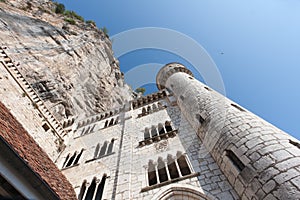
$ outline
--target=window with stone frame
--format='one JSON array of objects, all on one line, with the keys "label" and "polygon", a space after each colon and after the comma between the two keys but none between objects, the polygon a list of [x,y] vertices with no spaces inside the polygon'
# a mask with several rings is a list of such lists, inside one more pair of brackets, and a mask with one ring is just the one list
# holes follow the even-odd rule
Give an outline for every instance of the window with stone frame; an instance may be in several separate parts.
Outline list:
[{"label": "window with stone frame", "polygon": [[142,117],[147,115],[161,110],[167,107],[165,106],[164,106],[160,103],[162,102],[156,102],[158,103],[154,103],[151,105],[146,106],[142,108],[142,111],[139,115],[138,113],[138,117]]},{"label": "window with stone frame", "polygon": [[159,157],[155,163],[153,160],[149,160],[147,167],[147,175],[148,187],[153,186],[151,187],[163,185],[170,183],[172,183],[172,180],[177,179],[179,180],[184,179],[192,175],[197,176],[197,173],[192,174],[192,170],[190,165],[186,154],[182,154],[181,152],[177,152],[176,156],[173,156],[169,154],[166,159]]},{"label": "window with stone frame", "polygon": [[80,152],[76,151],[72,154],[72,157],[70,153],[67,155],[63,164],[62,169],[78,165],[80,159],[83,153],[84,149],[83,150],[82,148]]},{"label": "window with stone frame", "polygon": [[93,158],[89,160],[85,161],[88,162],[90,162],[103,157],[108,156],[114,153],[113,150],[115,140],[113,137],[110,142],[106,141],[101,145],[100,143],[97,144],[95,148]]},{"label": "window with stone frame", "polygon": [[155,142],[172,137],[176,136],[177,132],[177,130],[173,129],[173,128],[170,121],[165,121],[165,123],[160,123],[156,126],[151,126],[151,128],[147,128],[147,126],[144,131],[144,140],[140,141],[139,143],[139,147],[140,147],[151,144],[154,142]]},{"label": "window with stone frame", "polygon": [[102,198],[106,180],[107,176],[105,173],[100,180],[96,178],[98,177],[94,177],[91,182],[92,183],[88,183],[87,180],[84,180],[81,186],[79,195],[78,196],[78,200],[101,200]]}]

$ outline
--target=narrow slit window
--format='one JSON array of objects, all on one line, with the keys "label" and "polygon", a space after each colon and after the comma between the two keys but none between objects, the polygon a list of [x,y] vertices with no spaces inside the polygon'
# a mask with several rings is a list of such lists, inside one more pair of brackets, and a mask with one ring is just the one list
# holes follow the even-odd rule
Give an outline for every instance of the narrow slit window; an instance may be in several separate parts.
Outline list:
[{"label": "narrow slit window", "polygon": [[159,124],[158,127],[159,135],[161,135],[165,133],[165,132],[164,128],[162,124]]},{"label": "narrow slit window", "polygon": [[75,160],[73,165],[74,165],[78,164],[80,158],[83,152],[83,148],[81,151],[77,156]]},{"label": "narrow slit window", "polygon": [[171,132],[173,130],[171,126],[171,123],[168,121],[166,121],[165,124],[165,128],[167,132]]},{"label": "narrow slit window", "polygon": [[94,156],[94,158],[97,158],[99,153],[100,145],[99,143],[98,143],[95,149]]},{"label": "narrow slit window", "polygon": [[114,141],[114,139],[112,139],[108,147],[107,154],[108,154],[112,153]]},{"label": "narrow slit window", "polygon": [[112,126],[114,124],[114,120],[113,117],[110,121],[109,126]]},{"label": "narrow slit window", "polygon": [[107,143],[108,143],[106,140],[101,148],[99,156],[100,157],[105,155],[107,147]]},{"label": "narrow slit window", "polygon": [[84,180],[81,186],[79,195],[78,196],[78,200],[82,200],[83,198],[83,196],[86,190],[86,180]]},{"label": "narrow slit window", "polygon": [[170,175],[171,179],[174,179],[179,177],[179,174],[176,166],[175,161],[170,154],[169,156],[168,154],[167,160],[168,164],[168,168]]},{"label": "narrow slit window", "polygon": [[205,120],[200,114],[196,114],[196,118],[200,124],[202,124],[206,121]]},{"label": "narrow slit window", "polygon": [[85,200],[92,200],[95,192],[96,186],[96,177],[94,177],[87,191],[87,193],[85,197]]},{"label": "narrow slit window", "polygon": [[101,200],[102,198],[103,193],[106,179],[107,175],[105,174],[104,174],[98,186],[95,198],[95,200]]},{"label": "narrow slit window", "polygon": [[148,176],[149,186],[151,186],[157,184],[157,180],[155,167],[152,161],[149,161],[148,168]]},{"label": "narrow slit window", "polygon": [[70,156],[70,154],[68,154],[63,164],[63,168],[64,168]]},{"label": "narrow slit window", "polygon": [[289,139],[289,143],[299,148],[300,148],[300,144],[294,141],[290,140]]},{"label": "narrow slit window", "polygon": [[158,160],[158,164],[157,168],[158,166],[158,171],[160,183],[164,182],[168,180],[167,172],[165,167],[165,163],[163,162],[162,158],[159,158]]},{"label": "narrow slit window", "polygon": [[151,133],[151,137],[156,137],[157,136],[157,132],[156,127],[152,126]]},{"label": "narrow slit window", "polygon": [[178,159],[178,163],[181,173],[183,176],[191,174],[191,171],[186,160],[185,156],[183,155],[181,155]]},{"label": "narrow slit window", "polygon": [[245,110],[239,106],[235,104],[231,104],[231,106],[232,106],[239,110],[240,111],[245,112]]},{"label": "narrow slit window", "polygon": [[145,140],[149,139],[150,137],[149,129],[147,128],[145,128],[144,137]]},{"label": "narrow slit window", "polygon": [[230,150],[226,150],[226,155],[237,169],[240,171],[242,171],[245,167],[245,166],[239,158]]},{"label": "narrow slit window", "polygon": [[108,125],[108,120],[106,120],[104,127],[105,129]]},{"label": "narrow slit window", "polygon": [[66,166],[64,167],[68,167],[71,166],[76,156],[77,152],[74,152],[73,156],[70,158]]}]

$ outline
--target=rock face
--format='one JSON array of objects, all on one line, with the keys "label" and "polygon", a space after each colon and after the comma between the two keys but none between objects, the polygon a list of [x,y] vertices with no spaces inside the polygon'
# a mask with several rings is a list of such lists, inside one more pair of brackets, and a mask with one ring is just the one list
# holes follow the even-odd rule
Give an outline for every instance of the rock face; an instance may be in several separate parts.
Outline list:
[{"label": "rock face", "polygon": [[92,24],[87,24],[75,18],[75,26],[66,21],[64,15],[54,13],[55,6],[53,2],[45,0],[41,1],[23,1],[11,1],[4,3],[0,3],[0,41],[1,46],[7,46],[7,54],[13,59],[19,70],[39,95],[46,103],[47,107],[56,115],[55,117],[61,121],[72,116],[80,116],[84,117],[118,106],[131,99],[132,90],[124,82],[123,75],[120,71],[118,62],[114,57],[111,48],[111,42],[106,35]]}]

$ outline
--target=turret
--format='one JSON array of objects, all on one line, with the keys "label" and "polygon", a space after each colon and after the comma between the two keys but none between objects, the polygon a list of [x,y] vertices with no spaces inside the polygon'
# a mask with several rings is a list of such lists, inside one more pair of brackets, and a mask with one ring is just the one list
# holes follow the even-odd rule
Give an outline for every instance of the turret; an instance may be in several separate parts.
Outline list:
[{"label": "turret", "polygon": [[300,146],[299,141],[262,119],[195,79],[190,71],[184,65],[177,63],[171,63],[166,65],[159,71],[156,81],[159,89],[167,88],[175,97],[178,105],[184,115],[195,130],[200,139],[209,151],[241,199],[298,199],[300,195]]}]

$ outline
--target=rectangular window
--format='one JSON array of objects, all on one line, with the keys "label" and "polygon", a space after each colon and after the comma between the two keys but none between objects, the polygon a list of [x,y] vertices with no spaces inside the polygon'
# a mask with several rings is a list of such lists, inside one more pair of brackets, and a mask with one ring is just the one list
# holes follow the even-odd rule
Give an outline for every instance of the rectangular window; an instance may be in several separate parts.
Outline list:
[{"label": "rectangular window", "polygon": [[230,150],[226,150],[226,155],[231,161],[236,168],[240,171],[242,171],[245,167],[245,166],[237,156]]}]

